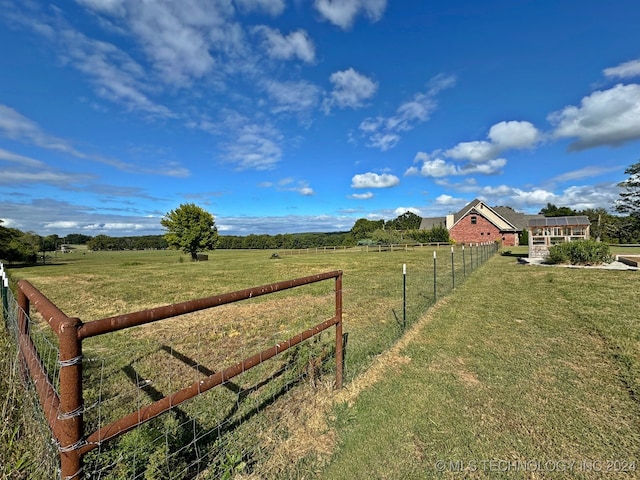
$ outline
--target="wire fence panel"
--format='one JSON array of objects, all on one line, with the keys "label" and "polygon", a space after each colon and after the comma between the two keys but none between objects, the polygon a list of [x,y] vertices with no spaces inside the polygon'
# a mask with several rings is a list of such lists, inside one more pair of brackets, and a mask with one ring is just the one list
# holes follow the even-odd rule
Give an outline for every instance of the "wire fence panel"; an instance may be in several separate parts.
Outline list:
[{"label": "wire fence panel", "polygon": [[[8,368],[2,368],[7,377],[3,379],[8,386],[3,410],[5,423],[11,418],[10,423],[2,425],[1,429],[12,429],[9,437],[14,438],[16,434],[29,439],[32,448],[39,452],[36,457],[21,457],[12,465],[4,458],[0,463],[0,472],[8,478],[57,478],[60,474],[57,446],[51,440],[51,432],[41,407],[35,387],[29,376],[24,374],[24,362],[18,350],[18,318],[21,313],[16,300],[7,282],[2,288],[1,315],[4,321],[5,328],[10,337],[2,362]],[[43,350],[50,353],[44,356],[51,357],[50,350],[56,348],[46,341],[42,341]],[[3,445],[1,456],[6,452],[8,445]],[[13,422],[19,422],[18,426]]]},{"label": "wire fence panel", "polygon": [[[60,451],[62,478],[195,478],[207,472],[207,478],[218,478],[232,473],[251,472],[265,449],[255,432],[277,436],[279,422],[261,423],[275,404],[282,404],[294,385],[326,381],[326,374],[332,371],[338,388],[342,382],[342,272],[331,272],[125,315],[86,324],[77,319],[69,319],[26,281],[19,282],[18,319],[11,326],[31,376],[37,379],[38,394]],[[295,309],[290,299],[279,291],[333,279],[335,286],[326,282],[298,295]],[[39,334],[47,323],[60,338],[58,346]],[[30,300],[43,316],[39,321],[29,318]],[[86,330],[84,353],[81,346],[83,326]],[[176,315],[181,317],[158,323],[149,323]],[[335,326],[333,336],[323,331]],[[240,300],[247,300],[241,305],[228,305]],[[270,298],[256,298],[268,293]],[[80,459],[86,453],[83,467]]]}]

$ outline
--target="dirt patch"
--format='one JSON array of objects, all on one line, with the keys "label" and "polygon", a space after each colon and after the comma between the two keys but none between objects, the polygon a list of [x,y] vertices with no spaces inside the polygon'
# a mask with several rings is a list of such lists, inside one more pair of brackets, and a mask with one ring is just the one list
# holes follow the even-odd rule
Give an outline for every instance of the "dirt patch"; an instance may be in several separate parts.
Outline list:
[{"label": "dirt patch", "polygon": [[481,385],[481,383],[475,374],[467,368],[464,359],[459,357],[455,359],[445,359],[441,361],[436,361],[432,362],[428,369],[431,372],[452,375],[456,377],[460,382],[469,387],[473,387]]}]

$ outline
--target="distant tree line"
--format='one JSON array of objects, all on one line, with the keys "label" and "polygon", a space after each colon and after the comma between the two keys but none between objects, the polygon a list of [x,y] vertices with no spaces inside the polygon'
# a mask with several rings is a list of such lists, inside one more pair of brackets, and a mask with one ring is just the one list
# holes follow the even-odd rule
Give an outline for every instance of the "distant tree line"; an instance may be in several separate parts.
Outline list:
[{"label": "distant tree line", "polygon": [[87,240],[86,244],[89,249],[94,251],[115,250],[137,250],[164,249],[168,248],[168,241],[161,235],[151,235],[127,237],[112,237],[105,235],[98,235]]},{"label": "distant tree line", "polygon": [[251,234],[246,236],[220,235],[217,249],[293,249],[312,248],[326,246],[347,246],[352,244],[349,232],[331,232],[327,233],[315,232],[310,233],[299,233],[268,235],[269,234]]},{"label": "distant tree line", "polygon": [[[63,238],[56,235],[42,236],[12,228],[3,227],[0,219],[0,259],[4,261],[34,263],[40,259],[45,263],[48,252],[60,250],[63,245],[85,245],[92,250],[127,250],[166,249],[171,245],[193,253],[205,247],[228,249],[295,249],[331,246],[352,246],[364,244],[440,243],[449,242],[449,232],[443,225],[427,230],[420,230],[421,217],[408,211],[389,221],[362,218],[357,220],[349,232],[301,233],[269,235],[226,236],[218,235],[213,216],[192,204],[187,204],[167,214],[163,219],[163,226],[169,230],[165,235],[152,235],[129,237],[111,237],[103,234],[93,237],[80,234],[70,234]],[[547,217],[585,215],[591,222],[591,238],[607,243],[627,244],[640,242],[640,160],[625,170],[628,179],[618,184],[621,189],[620,198],[612,207],[619,215],[610,214],[605,208],[577,210],[548,203],[539,213]],[[200,223],[207,235],[199,235],[196,246],[191,238],[194,223]],[[521,236],[521,243],[526,244],[526,229]]]}]

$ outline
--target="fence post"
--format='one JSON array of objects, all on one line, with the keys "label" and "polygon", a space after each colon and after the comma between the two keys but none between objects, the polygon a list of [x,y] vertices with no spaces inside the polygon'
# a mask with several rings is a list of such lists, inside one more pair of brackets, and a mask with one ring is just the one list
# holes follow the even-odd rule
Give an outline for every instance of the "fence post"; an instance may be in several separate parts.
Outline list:
[{"label": "fence post", "polygon": [[406,264],[403,264],[403,330],[407,329],[406,328],[406,274],[407,270],[406,268]]},{"label": "fence post", "polygon": [[476,244],[476,271],[480,265],[480,253],[478,253],[478,247],[479,243],[477,241]]},{"label": "fence post", "polygon": [[454,248],[455,247],[451,246],[451,260],[452,280],[452,289],[455,289],[455,276],[454,257]]},{"label": "fence post", "polygon": [[[29,337],[29,319],[30,303],[28,298],[21,288],[17,290],[18,296],[17,301],[18,305],[17,324],[18,331],[17,334],[18,348],[20,352],[21,350],[20,346],[23,340],[21,337]],[[19,356],[20,358],[19,366],[21,378],[24,385],[28,385],[30,376],[26,360],[21,352]]]},{"label": "fence post", "polygon": [[463,272],[463,278],[466,278],[466,269],[465,252],[464,245],[462,245],[462,254]]},{"label": "fence post", "polygon": [[9,317],[9,285],[7,276],[5,275],[2,280],[3,284],[3,309],[5,317],[7,320]]},{"label": "fence post", "polygon": [[433,280],[434,290],[433,288],[434,294],[434,304],[436,303],[437,297],[437,283],[436,262],[436,251],[434,251],[433,254],[434,265],[433,270]]},{"label": "fence post", "polygon": [[77,450],[82,446],[83,427],[82,366],[82,346],[78,334],[78,330],[82,323],[79,318],[66,318],[62,324],[59,331],[60,353],[60,411],[58,417],[59,421],[56,436],[59,442],[59,446],[61,465],[62,480],[74,480],[83,478],[81,457]]},{"label": "fence post", "polygon": [[4,265],[0,262],[0,287],[2,307],[2,319],[8,318],[8,280],[5,273],[4,269]]},{"label": "fence post", "polygon": [[29,300],[25,294],[21,289],[18,289],[18,304],[19,308],[18,315],[18,331],[19,335],[28,335],[29,331],[28,321],[28,317],[30,306]]},{"label": "fence post", "polygon": [[343,375],[344,359],[343,344],[342,321],[342,272],[340,272],[335,281],[336,296],[335,301],[336,305],[335,305],[337,321],[336,324],[336,388],[341,390],[343,383]]}]

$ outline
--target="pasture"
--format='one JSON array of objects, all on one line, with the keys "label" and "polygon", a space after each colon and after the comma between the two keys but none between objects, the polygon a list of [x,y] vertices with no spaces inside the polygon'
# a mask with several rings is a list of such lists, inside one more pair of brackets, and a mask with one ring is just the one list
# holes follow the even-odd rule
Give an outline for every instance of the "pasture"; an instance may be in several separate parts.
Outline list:
[{"label": "pasture", "polygon": [[[177,448],[223,420],[226,437],[216,436],[206,444],[225,453],[211,460],[217,467],[194,472],[199,479],[220,476],[363,478],[422,478],[439,475],[435,461],[529,458],[613,458],[615,445],[622,446],[616,458],[637,459],[640,408],[637,402],[640,342],[633,298],[640,290],[639,273],[520,266],[513,256],[497,256],[484,266],[467,249],[463,266],[460,247],[455,247],[453,279],[450,247],[437,248],[436,295],[439,300],[456,288],[454,293],[423,317],[434,301],[434,247],[390,252],[341,251],[287,255],[272,260],[270,251],[214,251],[207,262],[194,263],[174,251],[75,253],[57,257],[55,264],[11,270],[12,282],[25,277],[70,316],[77,316],[85,321],[333,270],[344,270],[344,330],[348,335],[344,391],[332,391],[333,374],[323,366],[309,370],[309,353],[330,355],[322,341],[197,401],[189,402],[161,421],[124,436],[121,447],[103,452],[115,465],[123,451],[149,441],[154,447],[138,454],[147,464],[139,476],[162,472],[165,445]],[[112,398],[114,403],[90,412],[89,419],[115,415],[170,391],[210,370],[215,370],[323,320],[333,301],[332,283],[288,291],[99,338],[87,346],[86,358],[85,369],[94,383],[84,403],[91,404]],[[111,468],[109,478],[131,478],[131,472]],[[402,336],[404,320],[410,332]]]},{"label": "pasture", "polygon": [[[467,251],[463,267],[461,250],[452,258],[449,247],[439,249],[434,273],[433,247],[389,252],[338,251],[286,254],[274,259],[269,251],[213,251],[208,262],[191,262],[175,251],[119,252],[83,252],[61,255],[46,265],[11,270],[12,282],[25,277],[68,315],[86,322],[138,310],[230,292],[264,284],[336,270],[343,270],[343,321],[347,337],[345,379],[349,383],[402,334],[403,326],[412,324],[433,302],[435,273],[437,296],[443,296],[452,288],[453,274],[459,283],[489,256],[488,250]],[[116,418],[225,367],[333,316],[334,283],[324,282],[86,340],[83,365],[85,376],[85,423],[92,429]],[[150,441],[158,446],[138,454],[136,475],[148,474],[149,456],[157,457],[155,463],[169,463],[157,450],[167,444],[179,451],[181,442],[193,443],[189,437],[205,439],[207,449],[222,441],[219,434],[211,435],[211,428],[225,431],[225,443],[217,449],[224,452],[210,478],[228,471],[280,468],[282,464],[291,464],[291,457],[315,456],[313,443],[307,448],[293,442],[294,452],[281,451],[293,430],[300,430],[299,416],[307,417],[324,408],[315,404],[314,391],[332,392],[333,378],[327,332],[303,350],[284,355],[280,361],[243,375],[243,379],[185,404],[166,420],[150,422],[149,433],[144,427],[122,437],[126,448]],[[46,352],[43,359],[55,369],[55,341],[38,322],[33,329],[40,336],[39,347]],[[116,472],[113,466],[124,448],[100,454],[111,462],[111,478],[131,478],[133,472]],[[170,466],[179,472],[192,474],[193,464]],[[273,411],[281,418],[290,413],[290,426],[269,417]],[[287,395],[292,383],[299,383],[303,377],[307,384]],[[263,466],[268,458],[281,458],[273,467]],[[326,358],[322,365],[312,365],[312,357]],[[206,479],[207,472],[195,472]]]}]

